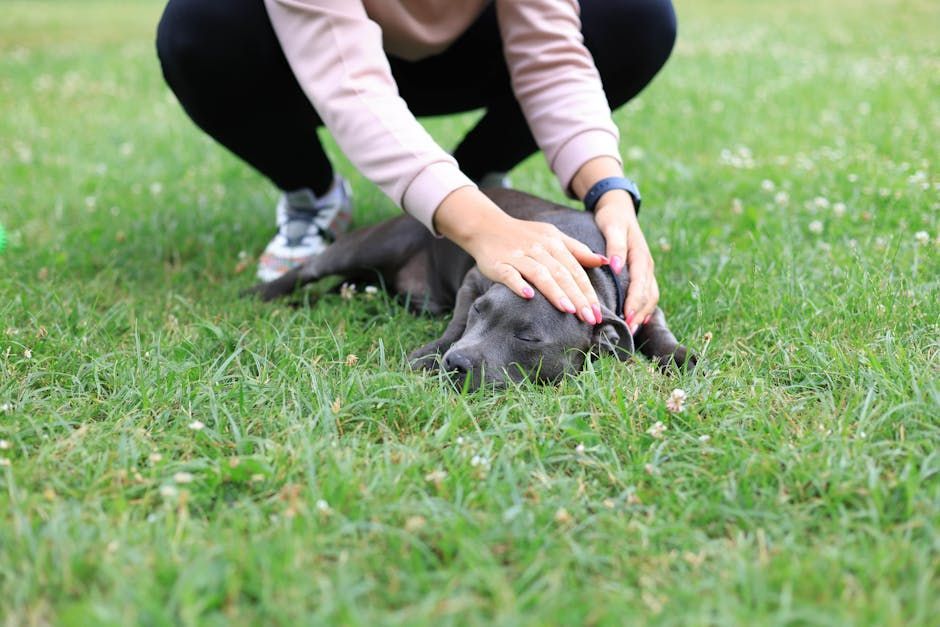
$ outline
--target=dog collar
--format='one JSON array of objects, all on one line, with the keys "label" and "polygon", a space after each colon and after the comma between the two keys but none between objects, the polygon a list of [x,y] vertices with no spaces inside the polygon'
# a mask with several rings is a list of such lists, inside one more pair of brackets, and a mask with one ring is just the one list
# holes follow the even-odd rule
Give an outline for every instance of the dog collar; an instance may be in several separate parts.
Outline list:
[{"label": "dog collar", "polygon": [[624,309],[625,296],[623,288],[617,276],[609,265],[605,265],[600,267],[602,267],[613,281],[616,293],[616,301],[615,312],[618,317],[625,320]]}]

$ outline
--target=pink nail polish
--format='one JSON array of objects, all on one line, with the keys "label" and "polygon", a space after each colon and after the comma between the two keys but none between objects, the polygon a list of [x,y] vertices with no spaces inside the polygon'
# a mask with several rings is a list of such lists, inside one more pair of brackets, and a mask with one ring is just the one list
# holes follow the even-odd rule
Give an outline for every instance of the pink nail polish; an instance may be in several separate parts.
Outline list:
[{"label": "pink nail polish", "polygon": [[610,260],[610,265],[615,274],[619,274],[623,268],[623,261],[620,257],[615,255]]},{"label": "pink nail polish", "polygon": [[609,265],[611,261],[607,256],[598,254],[598,256],[601,260],[603,264],[608,265]]},{"label": "pink nail polish", "polygon": [[630,329],[631,335],[635,335],[639,327],[639,324],[637,324],[630,327]]},{"label": "pink nail polish", "polygon": [[581,316],[584,322],[591,324],[595,324],[595,318],[593,313],[590,307],[586,306],[581,309]]},{"label": "pink nail polish", "polygon": [[595,304],[592,307],[592,311],[594,315],[595,319],[595,323],[598,324],[602,322],[603,318],[599,305]]},{"label": "pink nail polish", "polygon": [[629,326],[631,325],[636,312],[634,311],[629,311],[625,319],[627,325]]},{"label": "pink nail polish", "polygon": [[645,317],[643,321],[643,325],[644,325],[648,324],[652,317],[652,315],[650,314]]},{"label": "pink nail polish", "polygon": [[534,297],[534,289],[528,286],[524,286],[522,290],[523,296],[528,299],[530,299]]},{"label": "pink nail polish", "polygon": [[560,304],[562,309],[569,313],[576,313],[576,309],[572,302],[566,297],[561,299]]}]

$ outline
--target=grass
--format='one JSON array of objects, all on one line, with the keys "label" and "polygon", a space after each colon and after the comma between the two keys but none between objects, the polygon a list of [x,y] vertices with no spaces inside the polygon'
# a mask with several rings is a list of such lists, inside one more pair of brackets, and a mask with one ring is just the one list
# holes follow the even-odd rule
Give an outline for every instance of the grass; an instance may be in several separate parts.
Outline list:
[{"label": "grass", "polygon": [[[443,380],[409,374],[402,356],[443,329],[443,320],[412,317],[388,298],[325,296],[315,308],[268,306],[237,298],[270,231],[275,194],[264,182],[193,128],[161,82],[152,42],[159,2],[6,1],[0,26],[0,218],[11,238],[0,258],[0,612],[4,624],[282,624],[329,622],[376,624],[934,624],[940,611],[940,453],[939,232],[940,44],[935,36],[940,10],[931,0],[854,2],[678,1],[680,44],[665,71],[642,97],[618,113],[628,170],[644,187],[643,225],[656,253],[664,307],[678,336],[705,355],[699,373],[663,377],[641,360],[624,366],[606,358],[555,389],[523,386],[500,393],[456,394]],[[361,225],[396,212],[377,190],[343,166],[355,183]],[[513,174],[518,187],[560,199],[541,158],[532,158]],[[473,116],[429,121],[433,135],[450,147]],[[689,393],[685,412],[670,415],[664,401],[677,386]],[[647,432],[659,420],[667,427],[660,439]]]}]

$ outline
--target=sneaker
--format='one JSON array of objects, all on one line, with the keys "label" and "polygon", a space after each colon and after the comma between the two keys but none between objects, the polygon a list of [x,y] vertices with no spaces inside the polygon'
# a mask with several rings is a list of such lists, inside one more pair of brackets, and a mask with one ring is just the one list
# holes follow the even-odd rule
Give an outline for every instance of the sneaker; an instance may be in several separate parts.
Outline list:
[{"label": "sneaker", "polygon": [[501,172],[493,171],[480,178],[477,184],[480,189],[493,188],[499,188],[512,189],[512,182],[506,172]]},{"label": "sneaker", "polygon": [[348,181],[336,175],[332,188],[319,199],[308,188],[281,194],[276,211],[277,232],[260,257],[257,277],[265,282],[272,281],[320,253],[341,234],[347,231],[351,220],[352,196]]}]

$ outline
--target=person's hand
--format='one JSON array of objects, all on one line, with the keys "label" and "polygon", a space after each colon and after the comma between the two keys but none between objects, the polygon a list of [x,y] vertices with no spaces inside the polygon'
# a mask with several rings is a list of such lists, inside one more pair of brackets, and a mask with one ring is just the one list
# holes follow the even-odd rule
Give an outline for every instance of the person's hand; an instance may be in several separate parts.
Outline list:
[{"label": "person's hand", "polygon": [[629,270],[630,282],[624,307],[626,322],[633,334],[639,325],[647,322],[655,310],[659,299],[659,289],[654,273],[654,263],[647,243],[639,225],[632,199],[629,194],[621,190],[612,190],[601,197],[595,209],[595,221],[605,238],[607,255],[610,259],[610,265],[615,274],[619,274],[625,262]]},{"label": "person's hand", "polygon": [[520,296],[528,299],[534,296],[533,286],[561,311],[576,314],[584,323],[597,324],[602,320],[598,299],[584,268],[604,265],[609,262],[604,256],[593,252],[585,244],[566,235],[551,224],[515,219],[506,214],[476,188],[466,187],[452,192],[438,208],[434,217],[435,228],[443,235],[461,247],[473,257],[484,276],[503,284]]}]

